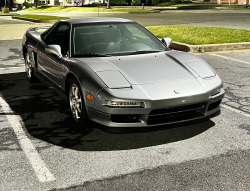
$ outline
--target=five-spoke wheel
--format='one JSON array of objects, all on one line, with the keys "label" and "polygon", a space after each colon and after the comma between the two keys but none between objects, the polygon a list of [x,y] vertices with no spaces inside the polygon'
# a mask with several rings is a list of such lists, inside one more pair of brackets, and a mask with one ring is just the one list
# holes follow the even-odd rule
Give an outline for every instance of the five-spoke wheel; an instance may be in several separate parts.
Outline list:
[{"label": "five-spoke wheel", "polygon": [[75,78],[70,78],[68,82],[68,94],[69,104],[72,116],[76,124],[82,127],[86,127],[88,123],[89,119],[88,118],[84,101],[84,99],[81,88],[79,84]]},{"label": "five-spoke wheel", "polygon": [[27,78],[30,83],[32,83],[36,82],[36,78],[35,78],[32,66],[32,62],[28,53],[27,51],[25,54],[25,69]]}]

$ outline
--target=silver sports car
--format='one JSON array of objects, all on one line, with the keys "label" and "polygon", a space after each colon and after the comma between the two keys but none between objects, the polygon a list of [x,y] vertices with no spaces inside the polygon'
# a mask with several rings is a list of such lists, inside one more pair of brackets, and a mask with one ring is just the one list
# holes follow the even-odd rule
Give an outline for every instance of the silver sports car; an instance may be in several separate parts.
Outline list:
[{"label": "silver sports car", "polygon": [[222,87],[222,81],[216,73],[207,63],[197,56],[184,52],[169,49],[172,41],[170,38],[165,38],[161,41],[141,25],[131,20],[116,18],[85,18],[83,19],[76,19],[62,20],[56,23],[51,27],[37,27],[28,29],[23,38],[22,48],[25,61],[25,67],[28,80],[32,83],[38,80],[46,84],[62,97],[68,101],[73,118],[77,125],[84,127],[91,120],[108,127],[138,127],[155,126],[196,120],[197,119],[207,118],[220,111],[220,103],[225,93]]}]

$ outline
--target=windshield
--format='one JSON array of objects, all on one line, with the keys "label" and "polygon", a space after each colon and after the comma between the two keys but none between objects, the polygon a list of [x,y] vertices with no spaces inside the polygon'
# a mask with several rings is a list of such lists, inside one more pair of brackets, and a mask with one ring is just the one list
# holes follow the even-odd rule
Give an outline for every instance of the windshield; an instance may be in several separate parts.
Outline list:
[{"label": "windshield", "polygon": [[103,23],[99,24],[83,25],[78,25],[74,27],[73,32],[73,56],[77,57],[92,56],[100,56],[123,55],[140,54],[154,52],[163,51],[168,50],[158,39],[142,26],[136,23],[109,23],[111,24]]}]

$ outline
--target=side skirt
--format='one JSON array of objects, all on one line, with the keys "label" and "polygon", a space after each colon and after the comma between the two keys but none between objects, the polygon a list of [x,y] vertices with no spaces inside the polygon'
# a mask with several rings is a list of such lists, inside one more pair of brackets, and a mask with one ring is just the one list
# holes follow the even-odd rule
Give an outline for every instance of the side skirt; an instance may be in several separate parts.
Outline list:
[{"label": "side skirt", "polygon": [[35,69],[34,72],[34,76],[45,85],[50,89],[54,91],[54,92],[66,101],[68,101],[68,98],[65,92],[66,91],[61,90],[63,89],[57,88],[56,84],[54,84],[54,83],[50,81],[45,77],[41,74]]}]

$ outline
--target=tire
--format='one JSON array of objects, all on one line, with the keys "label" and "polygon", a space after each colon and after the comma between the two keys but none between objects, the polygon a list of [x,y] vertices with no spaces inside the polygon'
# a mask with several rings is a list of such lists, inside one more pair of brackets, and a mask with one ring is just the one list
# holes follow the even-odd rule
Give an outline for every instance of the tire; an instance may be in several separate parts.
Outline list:
[{"label": "tire", "polygon": [[31,62],[30,57],[27,51],[26,50],[24,61],[25,59],[25,69],[27,78],[30,83],[34,83],[38,81],[35,77],[34,74],[34,73]]},{"label": "tire", "polygon": [[81,88],[81,87],[78,82],[75,78],[70,78],[67,84],[68,84],[68,97],[69,105],[72,117],[77,127],[85,129],[88,127],[89,123],[89,121],[87,113],[83,95]]}]

